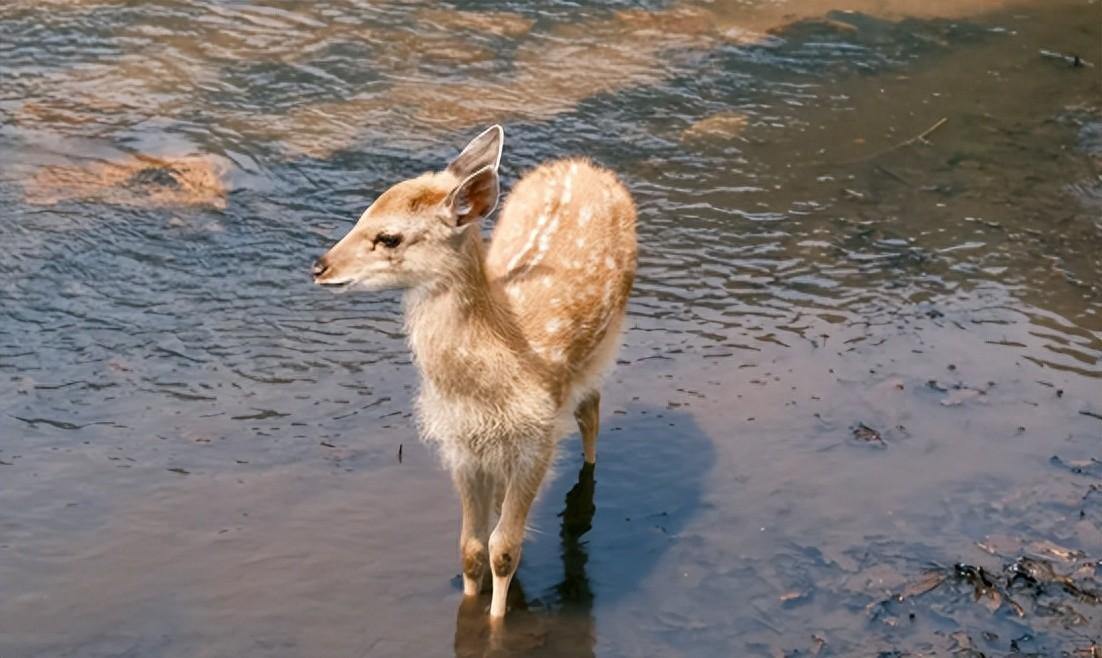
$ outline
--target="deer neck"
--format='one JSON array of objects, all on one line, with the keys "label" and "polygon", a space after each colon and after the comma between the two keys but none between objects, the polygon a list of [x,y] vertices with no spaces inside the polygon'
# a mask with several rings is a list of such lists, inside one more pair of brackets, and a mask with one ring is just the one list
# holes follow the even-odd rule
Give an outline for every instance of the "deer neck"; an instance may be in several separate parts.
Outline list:
[{"label": "deer neck", "polygon": [[489,394],[494,386],[507,386],[512,377],[505,374],[520,372],[525,342],[512,314],[493,289],[487,277],[481,240],[477,231],[471,231],[471,236],[464,240],[456,266],[436,284],[411,290],[406,296],[406,328],[413,355],[423,378],[441,392],[464,396]]}]

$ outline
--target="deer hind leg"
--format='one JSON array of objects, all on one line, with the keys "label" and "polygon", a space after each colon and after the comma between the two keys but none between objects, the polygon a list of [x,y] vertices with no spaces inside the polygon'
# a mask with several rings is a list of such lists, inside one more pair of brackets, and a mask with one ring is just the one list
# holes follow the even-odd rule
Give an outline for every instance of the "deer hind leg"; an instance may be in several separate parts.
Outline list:
[{"label": "deer hind leg", "polygon": [[595,464],[596,458],[596,446],[599,429],[599,418],[600,392],[595,390],[585,396],[575,409],[575,415],[582,437],[585,464]]},{"label": "deer hind leg", "polygon": [[455,483],[462,505],[462,521],[459,544],[460,555],[463,572],[464,596],[475,596],[481,592],[487,571],[489,552],[490,513],[493,505],[494,483],[485,473],[478,469],[466,467],[462,467],[454,473]]},{"label": "deer hind leg", "polygon": [[504,618],[509,587],[520,561],[522,544],[529,510],[549,466],[551,455],[551,446],[541,447],[539,455],[515,466],[506,486],[499,520],[490,537],[489,550],[493,592],[490,609],[490,618],[497,619]]}]

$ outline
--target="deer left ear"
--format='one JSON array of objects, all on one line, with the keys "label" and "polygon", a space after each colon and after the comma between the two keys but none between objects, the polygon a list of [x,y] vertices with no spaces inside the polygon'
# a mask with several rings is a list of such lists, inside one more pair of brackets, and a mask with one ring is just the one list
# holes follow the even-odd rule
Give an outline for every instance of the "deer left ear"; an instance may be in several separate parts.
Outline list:
[{"label": "deer left ear", "polygon": [[489,128],[472,140],[454,160],[448,165],[447,170],[461,180],[466,179],[485,167],[491,167],[496,171],[499,166],[503,145],[503,130],[500,125],[494,125]]},{"label": "deer left ear", "polygon": [[445,199],[444,206],[449,210],[453,224],[457,228],[465,227],[492,213],[496,207],[499,195],[499,179],[495,165],[488,165],[480,169],[462,181]]}]

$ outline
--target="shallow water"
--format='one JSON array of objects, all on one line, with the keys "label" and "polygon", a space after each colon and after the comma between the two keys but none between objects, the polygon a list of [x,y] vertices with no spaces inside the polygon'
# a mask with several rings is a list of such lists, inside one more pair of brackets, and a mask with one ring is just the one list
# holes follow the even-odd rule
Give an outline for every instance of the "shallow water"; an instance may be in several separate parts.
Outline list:
[{"label": "shallow water", "polygon": [[[855,2],[850,14],[823,0],[702,4],[465,3],[461,10],[409,4],[410,3],[16,2],[0,6],[0,534],[0,656],[765,656],[1088,655],[1102,639],[1102,606],[1088,594],[1102,586],[1102,242],[1102,5],[1092,0]],[[582,152],[623,173],[640,206],[641,265],[620,367],[606,389],[598,469],[580,472],[579,441],[572,436],[535,510],[507,628],[491,634],[478,602],[461,606],[455,543],[458,507],[447,479],[417,440],[409,414],[415,375],[402,339],[397,294],[331,295],[310,285],[308,265],[387,184],[439,165],[486,122],[506,125],[505,186],[541,159]],[[1045,559],[1078,590],[1055,581],[1038,588],[1001,572],[1023,555]],[[994,583],[977,594],[973,573],[955,563],[987,568]]]}]

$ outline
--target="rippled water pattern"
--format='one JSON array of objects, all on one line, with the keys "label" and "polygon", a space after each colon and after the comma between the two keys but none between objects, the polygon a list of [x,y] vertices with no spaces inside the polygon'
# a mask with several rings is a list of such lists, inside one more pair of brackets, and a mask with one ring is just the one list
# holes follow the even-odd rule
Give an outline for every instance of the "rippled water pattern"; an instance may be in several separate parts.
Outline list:
[{"label": "rippled water pattern", "polygon": [[[1102,642],[1099,607],[1078,602],[1083,619],[978,609],[964,593],[885,612],[875,605],[930,565],[1010,559],[975,548],[992,535],[1053,542],[1102,559],[1099,472],[1058,466],[1102,458],[1102,51],[1102,7],[1091,1],[857,2],[850,13],[818,0],[706,3],[462,3],[12,2],[0,6],[0,564],[0,656],[380,655],[789,655],[826,646],[837,655],[914,655],[961,650],[961,632],[990,653],[1020,648],[1048,656]],[[641,262],[620,369],[608,389],[593,516],[579,500],[595,483],[577,480],[573,439],[533,518],[513,635],[492,648],[477,610],[455,609],[454,495],[416,439],[409,408],[416,377],[403,341],[398,294],[330,295],[309,285],[308,265],[389,184],[437,166],[490,121],[506,125],[505,188],[542,159],[583,153],[621,172],[640,206]],[[853,437],[861,423],[880,432],[879,446]]]}]

